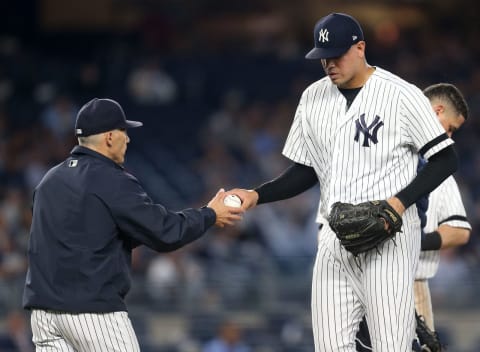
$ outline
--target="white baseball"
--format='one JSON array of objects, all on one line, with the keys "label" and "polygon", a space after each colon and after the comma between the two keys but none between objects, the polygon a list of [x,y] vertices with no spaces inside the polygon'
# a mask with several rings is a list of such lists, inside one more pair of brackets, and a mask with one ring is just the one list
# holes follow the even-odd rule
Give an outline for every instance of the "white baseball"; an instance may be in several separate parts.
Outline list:
[{"label": "white baseball", "polygon": [[231,207],[241,207],[242,202],[240,198],[236,195],[231,194],[231,195],[226,196],[224,199],[224,204]]}]

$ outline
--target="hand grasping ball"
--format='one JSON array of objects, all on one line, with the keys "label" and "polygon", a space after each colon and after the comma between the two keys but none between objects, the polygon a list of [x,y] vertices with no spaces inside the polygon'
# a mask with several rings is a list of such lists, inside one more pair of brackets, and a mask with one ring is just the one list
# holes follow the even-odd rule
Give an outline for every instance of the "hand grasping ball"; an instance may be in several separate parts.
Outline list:
[{"label": "hand grasping ball", "polygon": [[226,196],[224,200],[224,203],[226,206],[239,208],[240,206],[241,208],[242,203],[241,199],[236,195],[231,194],[227,196]]}]

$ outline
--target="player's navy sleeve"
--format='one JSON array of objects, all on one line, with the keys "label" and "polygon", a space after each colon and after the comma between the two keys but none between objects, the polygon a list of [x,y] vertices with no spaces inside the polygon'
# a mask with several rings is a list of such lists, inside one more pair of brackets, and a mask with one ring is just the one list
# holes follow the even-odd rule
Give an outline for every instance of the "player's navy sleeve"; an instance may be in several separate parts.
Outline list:
[{"label": "player's navy sleeve", "polygon": [[[427,220],[427,216],[426,214],[429,204],[429,196],[428,194],[419,198],[416,202],[417,212],[419,216],[420,220],[420,225],[423,235],[424,226],[425,228]],[[425,159],[420,157],[417,169],[417,173],[419,173],[425,166],[427,162]]]},{"label": "player's navy sleeve", "polygon": [[457,170],[458,166],[458,159],[453,145],[449,145],[429,158],[426,165],[417,175],[411,183],[396,195],[407,209],[412,204],[417,200],[433,191],[437,187],[449,176]]},{"label": "player's navy sleeve", "polygon": [[267,203],[290,198],[306,191],[318,182],[318,179],[315,170],[311,167],[296,163],[294,163],[289,167],[279,176],[273,180],[263,184],[255,189],[259,196],[257,204]]}]

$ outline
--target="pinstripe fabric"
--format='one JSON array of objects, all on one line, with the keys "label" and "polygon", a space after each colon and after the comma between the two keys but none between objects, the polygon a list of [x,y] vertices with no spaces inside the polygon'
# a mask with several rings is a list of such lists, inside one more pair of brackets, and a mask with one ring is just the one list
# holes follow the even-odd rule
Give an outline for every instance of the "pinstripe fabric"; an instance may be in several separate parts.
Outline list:
[{"label": "pinstripe fabric", "polygon": [[[466,213],[458,186],[453,176],[450,176],[438,187],[429,195],[429,206],[426,213],[427,221],[424,230],[426,233],[436,230],[442,224],[446,224],[453,227],[459,227],[471,230],[471,225],[467,222]],[[418,313],[423,316],[428,327],[434,330],[434,324],[433,311],[428,280],[437,274],[440,258],[440,251],[421,251],[415,278],[415,306]]]},{"label": "pinstripe fabric", "polygon": [[[346,112],[346,100],[327,76],[316,82],[306,89],[302,96],[283,151],[284,155],[293,161],[314,167],[319,179],[322,197],[320,201],[319,218],[327,216],[331,205],[336,201],[352,202],[356,203],[374,199],[384,199],[398,192],[409,184],[417,173],[418,156],[417,151],[430,141],[446,133],[434,113],[428,100],[419,89],[384,70],[377,68],[355,99],[350,108]],[[378,144],[370,143],[369,147],[362,147],[363,135],[358,143],[354,141],[356,132],[355,123],[363,113],[367,123],[371,123],[377,115],[384,124],[378,131]],[[432,146],[424,152],[427,158],[454,142],[448,138]]]},{"label": "pinstripe fabric", "polygon": [[[299,103],[283,152],[285,156],[296,162],[311,166],[315,169],[319,180],[321,193],[317,217],[317,222],[325,224],[331,205],[337,201],[356,203],[376,199],[387,199],[406,187],[417,174],[418,152],[422,148],[427,158],[454,142],[449,138],[438,138],[445,133],[434,113],[428,100],[419,89],[381,68],[376,68],[347,111],[345,98],[327,77],[316,82],[305,90]],[[319,245],[312,284],[312,321],[316,351],[355,352],[355,337],[362,315],[366,314],[372,338],[373,350],[377,352],[401,352],[410,351],[414,333],[414,310],[413,283],[420,250],[420,228],[416,206],[411,206],[403,216],[403,232],[379,248],[379,252],[372,251],[356,258],[342,248],[333,232],[328,226],[324,226],[319,235]],[[437,138],[437,142],[428,144]]]},{"label": "pinstripe fabric", "polygon": [[127,312],[99,313],[88,313],[76,314],[39,310],[32,310],[31,320],[33,339],[37,352],[98,352],[135,352],[140,351],[139,345]]},{"label": "pinstripe fabric", "polygon": [[[429,195],[429,205],[427,211],[427,220],[424,231],[428,233],[436,230],[440,224],[446,224],[455,227],[467,228],[471,230],[471,226],[466,219],[466,213],[458,186],[453,176],[450,176]],[[421,251],[420,256],[419,263],[416,274],[416,279],[428,279],[433,277],[437,273],[440,257],[440,251]]]},{"label": "pinstripe fabric", "polygon": [[397,235],[395,239],[385,243],[379,248],[379,252],[371,251],[356,258],[341,247],[335,235],[328,225],[324,225],[319,235],[319,247],[315,264],[312,283],[312,323],[315,341],[316,351],[340,351],[351,352],[356,351],[354,342],[359,323],[365,313],[370,331],[374,351],[411,351],[411,345],[414,335],[414,301],[413,292],[414,270],[417,264],[420,242],[419,236],[414,236],[419,230],[419,223],[415,208],[409,208],[404,215],[403,233]]},{"label": "pinstripe fabric", "polygon": [[430,288],[429,290],[428,280],[415,280],[414,286],[415,306],[417,313],[423,317],[427,326],[432,330],[436,330],[434,328],[433,311],[431,299]]}]

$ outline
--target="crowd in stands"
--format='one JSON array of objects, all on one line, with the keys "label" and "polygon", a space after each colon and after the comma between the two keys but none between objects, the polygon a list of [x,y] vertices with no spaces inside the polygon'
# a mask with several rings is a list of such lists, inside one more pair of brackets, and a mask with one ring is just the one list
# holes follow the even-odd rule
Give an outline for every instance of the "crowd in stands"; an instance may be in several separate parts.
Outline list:
[{"label": "crowd in stands", "polygon": [[[155,200],[172,209],[201,206],[220,188],[253,187],[277,175],[290,164],[281,151],[302,90],[324,75],[319,62],[306,62],[303,58],[306,47],[290,45],[287,50],[280,50],[291,38],[278,38],[255,44],[237,43],[236,50],[203,50],[200,42],[189,51],[147,47],[147,38],[105,38],[83,50],[51,50],[51,43],[33,45],[15,36],[0,37],[0,316],[4,322],[3,335],[13,337],[12,330],[25,331],[25,322],[18,321],[25,273],[33,189],[48,169],[65,158],[76,142],[72,131],[78,107],[93,97],[108,97],[118,100],[124,107],[128,118],[144,121],[144,127],[130,132],[131,141],[127,155],[126,168],[135,174]],[[132,316],[145,351],[222,352],[220,336],[242,341],[231,352],[261,351],[292,352],[312,351],[309,327],[310,274],[316,249],[315,215],[319,189],[315,188],[293,199],[259,207],[247,215],[237,227],[212,231],[206,237],[176,252],[162,255],[141,247],[135,251],[133,261],[134,286],[131,293]],[[473,230],[470,242],[466,246],[445,252],[438,277],[431,282],[434,305],[463,308],[479,305],[474,298],[480,293],[480,242],[476,232],[480,225],[480,45],[469,37],[468,47],[453,35],[419,35],[406,31],[392,44],[373,35],[367,42],[367,57],[371,64],[387,68],[422,88],[437,82],[453,82],[465,93],[472,116],[454,137],[460,162],[456,176]],[[191,324],[173,343],[163,344],[157,340],[147,319],[164,314],[183,314]],[[17,351],[32,351],[22,338],[17,338]],[[236,312],[236,322],[228,319],[228,312]],[[93,38],[73,38],[83,43]]]}]

